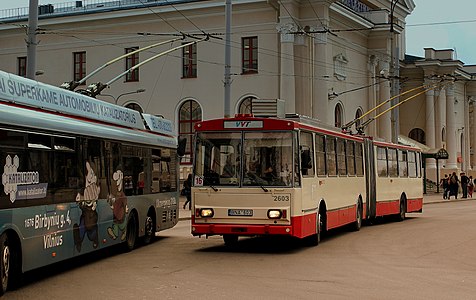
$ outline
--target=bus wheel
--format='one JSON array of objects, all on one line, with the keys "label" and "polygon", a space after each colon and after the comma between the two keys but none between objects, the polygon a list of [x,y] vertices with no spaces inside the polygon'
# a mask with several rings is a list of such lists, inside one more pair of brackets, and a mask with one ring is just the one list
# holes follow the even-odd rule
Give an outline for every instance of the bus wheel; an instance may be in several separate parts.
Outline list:
[{"label": "bus wheel", "polygon": [[126,250],[130,251],[134,249],[136,244],[137,236],[137,227],[138,229],[136,217],[134,213],[130,213],[130,214],[127,225],[126,240]]},{"label": "bus wheel", "polygon": [[0,273],[1,283],[0,296],[4,294],[6,291],[8,287],[9,278],[10,270],[11,257],[10,253],[10,249],[7,236],[5,233],[0,236],[0,249],[1,253],[0,260]]},{"label": "bus wheel", "polygon": [[223,234],[223,239],[226,246],[231,247],[235,246],[237,244],[238,240],[238,235],[225,234],[224,236]]},{"label": "bus wheel", "polygon": [[406,216],[406,197],[404,196],[402,196],[400,200],[399,210],[399,214],[395,217],[397,217],[397,221],[401,221],[405,220]]},{"label": "bus wheel", "polygon": [[316,216],[316,233],[312,235],[305,238],[304,239],[304,244],[309,247],[317,246],[320,243],[323,231],[324,225],[325,220],[323,214],[324,213],[322,208],[320,208],[318,213]]},{"label": "bus wheel", "polygon": [[145,226],[145,235],[143,240],[145,244],[149,244],[150,243],[154,240],[155,236],[155,217],[153,213],[149,212],[146,219]]},{"label": "bus wheel", "polygon": [[358,201],[356,211],[356,220],[353,224],[353,229],[354,231],[358,231],[361,229],[362,223],[362,206],[360,201]]}]

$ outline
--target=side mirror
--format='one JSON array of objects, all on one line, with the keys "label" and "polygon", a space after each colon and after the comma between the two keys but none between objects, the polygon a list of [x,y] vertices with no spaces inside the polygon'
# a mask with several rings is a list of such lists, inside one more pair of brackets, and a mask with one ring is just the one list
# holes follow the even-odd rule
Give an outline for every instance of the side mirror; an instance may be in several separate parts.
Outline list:
[{"label": "side mirror", "polygon": [[178,156],[180,157],[184,156],[186,148],[187,139],[184,137],[179,137],[178,141],[177,152]]}]

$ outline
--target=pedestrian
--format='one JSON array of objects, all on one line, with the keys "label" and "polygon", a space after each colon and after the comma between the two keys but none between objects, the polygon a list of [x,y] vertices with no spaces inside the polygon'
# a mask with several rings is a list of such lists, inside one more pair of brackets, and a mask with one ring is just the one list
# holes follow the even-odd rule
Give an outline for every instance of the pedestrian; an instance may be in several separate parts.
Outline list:
[{"label": "pedestrian", "polygon": [[449,180],[449,190],[448,199],[452,198],[451,197],[451,196],[455,196],[455,199],[457,199],[459,182],[458,175],[457,177],[456,172],[453,172],[450,177]]},{"label": "pedestrian", "polygon": [[189,211],[191,208],[191,194],[192,178],[192,174],[188,174],[188,176],[183,185],[184,185],[183,190],[186,197],[186,201],[183,206],[183,209],[186,209],[187,203]]},{"label": "pedestrian", "polygon": [[469,176],[468,189],[468,194],[471,199],[472,197],[472,195],[474,190],[474,186],[473,177],[471,176]]},{"label": "pedestrian", "polygon": [[468,194],[468,187],[469,179],[463,171],[460,175],[461,186],[462,190],[462,198],[467,198]]},{"label": "pedestrian", "polygon": [[449,175],[445,174],[443,179],[441,179],[440,183],[440,187],[444,188],[443,189],[443,199],[447,199],[448,197],[448,188],[449,190],[448,176]]}]

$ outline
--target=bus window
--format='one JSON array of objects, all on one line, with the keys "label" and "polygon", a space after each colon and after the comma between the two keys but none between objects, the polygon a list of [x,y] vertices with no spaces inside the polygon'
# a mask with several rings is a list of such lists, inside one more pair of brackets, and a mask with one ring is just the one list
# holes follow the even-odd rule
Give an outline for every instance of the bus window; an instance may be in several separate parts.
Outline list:
[{"label": "bus window", "polygon": [[349,175],[355,175],[355,155],[354,150],[355,152],[354,145],[355,144],[353,141],[349,141],[349,139],[346,143],[346,160],[348,172]]},{"label": "bus window", "polygon": [[240,152],[241,142],[241,134],[236,132],[234,133],[204,133],[197,136],[195,167],[195,175],[203,179],[203,185],[220,185],[235,186],[240,183],[239,179],[241,170]]},{"label": "bus window", "polygon": [[386,148],[381,147],[377,147],[377,168],[378,176],[381,177],[387,177],[387,157]]},{"label": "bus window", "polygon": [[[176,179],[174,175],[176,171],[175,165],[176,161],[176,152],[169,149],[163,148],[158,149],[152,149],[152,176],[151,191],[152,193],[177,191]],[[145,180],[146,174],[145,176],[144,172],[147,168],[143,168],[138,174],[139,182],[141,185],[141,180]],[[144,167],[147,165],[145,163]]]},{"label": "bus window", "polygon": [[397,149],[393,149],[389,148],[387,149],[388,157],[388,172],[390,177],[397,177],[398,175],[398,168],[397,153]]},{"label": "bus window", "polygon": [[355,154],[356,172],[357,176],[363,176],[363,144],[361,143],[355,143]]},{"label": "bus window", "polygon": [[52,173],[55,190],[54,195],[54,201],[58,203],[72,201],[74,202],[77,191],[83,184],[82,174],[79,169],[81,165],[79,161],[78,152],[76,148],[75,138],[57,137],[56,135],[53,139],[53,143],[54,155],[52,165],[53,163],[53,168]]},{"label": "bus window", "polygon": [[315,143],[316,143],[315,147],[316,155],[316,160],[317,172],[318,176],[324,176],[326,173],[326,167],[325,146],[325,137],[322,135],[317,134]]},{"label": "bus window", "polygon": [[312,133],[305,132],[301,132],[300,137],[301,164],[301,171],[303,176],[308,177],[314,177],[314,164],[313,160],[314,154],[313,148]]},{"label": "bus window", "polygon": [[336,176],[337,174],[336,150],[336,142],[335,138],[329,136],[326,140],[326,156],[328,171],[328,175],[331,176]]},{"label": "bus window", "polygon": [[293,147],[292,132],[246,132],[244,135],[244,153],[245,161],[247,162],[243,176],[243,185],[252,186],[260,185],[281,186],[291,186],[293,173],[292,169]]},{"label": "bus window", "polygon": [[338,174],[341,176],[346,176],[347,174],[346,161],[345,144],[345,140],[338,138],[337,141],[337,160]]},{"label": "bus window", "polygon": [[408,156],[408,169],[409,177],[414,178],[418,177],[417,176],[417,168],[416,153],[412,151],[409,151]]},{"label": "bus window", "polygon": [[399,176],[402,177],[408,177],[408,173],[407,156],[407,151],[398,150],[398,156]]}]

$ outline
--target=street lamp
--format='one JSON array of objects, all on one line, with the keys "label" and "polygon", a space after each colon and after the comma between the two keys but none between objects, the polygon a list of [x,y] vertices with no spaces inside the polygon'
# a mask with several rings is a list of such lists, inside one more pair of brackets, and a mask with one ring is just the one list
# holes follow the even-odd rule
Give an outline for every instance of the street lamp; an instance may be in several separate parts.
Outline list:
[{"label": "street lamp", "polygon": [[121,94],[116,97],[112,95],[108,94],[101,94],[101,96],[108,96],[113,98],[114,99],[114,103],[117,105],[119,98],[123,96],[133,94],[142,93],[146,91],[145,89],[137,89],[136,91],[132,91],[124,93]]}]

